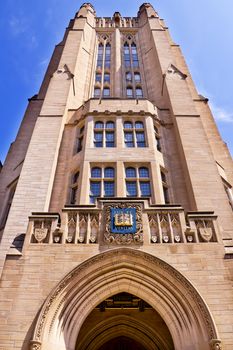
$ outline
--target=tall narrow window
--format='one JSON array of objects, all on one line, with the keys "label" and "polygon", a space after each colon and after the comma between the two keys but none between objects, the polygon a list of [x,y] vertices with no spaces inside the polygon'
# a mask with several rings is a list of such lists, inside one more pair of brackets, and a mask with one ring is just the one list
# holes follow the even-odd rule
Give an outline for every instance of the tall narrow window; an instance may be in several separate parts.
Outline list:
[{"label": "tall narrow window", "polygon": [[105,46],[105,68],[110,69],[111,61],[111,47],[109,43]]},{"label": "tall narrow window", "polygon": [[94,129],[95,127],[94,132],[94,146],[98,148],[99,147],[103,147],[103,139],[104,127],[104,123],[100,121],[97,121],[95,124]]},{"label": "tall narrow window", "polygon": [[97,64],[97,69],[102,69],[103,61],[103,57],[104,47],[102,43],[100,45],[99,43],[98,49]]},{"label": "tall narrow window", "polygon": [[167,180],[166,175],[164,171],[161,171],[161,178],[163,187],[163,191],[164,199],[165,204],[169,204],[170,202],[169,198],[169,194]]},{"label": "tall narrow window", "polygon": [[9,213],[13,200],[15,192],[17,185],[18,180],[17,180],[12,184],[10,185],[8,199],[7,198],[7,203],[2,220],[0,225],[0,229],[4,227],[6,223]]},{"label": "tall narrow window", "polygon": [[137,48],[135,43],[134,42],[131,46],[132,58],[133,66],[134,68],[138,68],[139,66],[138,56],[137,52]]},{"label": "tall narrow window", "polygon": [[130,44],[126,43],[124,45],[124,58],[125,68],[129,68],[131,67],[130,54],[130,50],[129,45]]},{"label": "tall narrow window", "polygon": [[83,146],[84,130],[84,126],[82,126],[79,130],[78,134],[77,143],[77,153],[78,153],[82,150]]},{"label": "tall narrow window", "polygon": [[70,196],[70,204],[76,204],[77,200],[78,185],[79,175],[79,171],[77,171],[72,177],[71,191]]},{"label": "tall narrow window", "polygon": [[151,196],[151,192],[149,176],[149,169],[146,167],[140,167],[138,170],[139,174],[139,178],[140,192],[141,196],[148,197],[149,197]]},{"label": "tall narrow window", "polygon": [[126,83],[126,96],[129,98],[142,98],[143,94],[142,87],[137,85],[140,85],[141,81],[141,76],[139,70],[139,60],[138,56],[137,47],[135,43],[125,42],[124,45],[123,49],[124,59],[125,77]]},{"label": "tall narrow window", "polygon": [[157,150],[161,152],[161,145],[159,132],[157,127],[154,125],[154,129],[156,144]]},{"label": "tall narrow window", "polygon": [[95,80],[94,93],[94,97],[97,98],[103,97],[105,98],[110,97],[110,79],[111,57],[111,46],[110,44],[106,42],[106,37],[103,38],[103,43],[100,43],[98,47],[97,63]]}]

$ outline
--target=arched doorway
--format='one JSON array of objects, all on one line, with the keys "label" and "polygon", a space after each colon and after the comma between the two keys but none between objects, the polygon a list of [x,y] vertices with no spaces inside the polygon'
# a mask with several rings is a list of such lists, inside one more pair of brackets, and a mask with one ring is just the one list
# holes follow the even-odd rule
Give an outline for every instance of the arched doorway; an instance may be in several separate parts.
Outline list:
[{"label": "arched doorway", "polygon": [[[110,297],[124,292],[139,298],[151,306],[160,317],[166,325],[173,342],[174,348],[178,350],[207,350],[212,349],[218,337],[215,325],[206,304],[191,283],[180,273],[168,264],[156,257],[144,252],[127,248],[120,248],[107,251],[92,257],[81,264],[67,275],[52,292],[46,301],[38,317],[31,345],[32,349],[47,350],[75,350],[78,344],[81,327],[95,308]],[[126,320],[119,333],[119,337],[129,337],[123,330],[125,328],[130,329]],[[106,345],[108,341],[117,340],[116,331],[111,339],[106,337],[106,342],[100,343],[100,347]],[[136,337],[130,337],[135,342],[145,347]],[[140,321],[136,327],[140,330]]]},{"label": "arched doorway", "polygon": [[161,316],[148,303],[134,295],[125,293],[119,293],[113,296],[109,297],[94,308],[88,316],[81,327],[77,341],[76,350],[105,350],[109,349],[114,350],[173,350],[174,347],[171,335],[167,326]]}]

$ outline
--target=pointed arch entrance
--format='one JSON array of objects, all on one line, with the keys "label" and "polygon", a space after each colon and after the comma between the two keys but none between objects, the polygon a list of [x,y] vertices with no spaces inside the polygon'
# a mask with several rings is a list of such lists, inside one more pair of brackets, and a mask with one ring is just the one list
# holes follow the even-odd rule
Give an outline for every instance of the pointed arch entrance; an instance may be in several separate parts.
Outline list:
[{"label": "pointed arch entrance", "polygon": [[[118,248],[99,254],[85,261],[67,275],[52,292],[45,302],[38,317],[32,342],[32,349],[47,350],[76,350],[79,346],[77,342],[82,325],[97,306],[108,298],[121,293],[126,293],[138,297],[149,305],[165,323],[171,337],[175,349],[203,350],[214,349],[213,344],[217,344],[217,331],[213,320],[205,303],[193,285],[180,273],[168,264],[156,257],[144,252],[128,248]],[[119,329],[118,336],[127,337],[126,332],[123,332],[123,328],[132,331],[129,325],[129,319],[123,315],[124,321],[116,323]],[[106,338],[106,342],[118,338],[115,336]],[[130,337],[137,344],[140,337]],[[139,319],[138,325],[135,329],[142,330]],[[104,346],[105,342],[99,342],[100,346]],[[147,331],[142,336],[146,337]],[[140,346],[144,346],[141,340]]]}]

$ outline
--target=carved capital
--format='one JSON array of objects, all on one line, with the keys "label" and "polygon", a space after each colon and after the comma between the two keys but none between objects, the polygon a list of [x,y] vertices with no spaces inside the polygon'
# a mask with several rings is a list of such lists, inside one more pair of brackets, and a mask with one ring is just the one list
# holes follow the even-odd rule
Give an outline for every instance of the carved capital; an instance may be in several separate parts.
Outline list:
[{"label": "carved capital", "polygon": [[41,344],[42,346],[41,342],[33,340],[31,341],[30,342],[30,350],[41,350]]},{"label": "carved capital", "polygon": [[221,340],[217,339],[212,339],[210,343],[211,349],[212,350],[223,350],[221,342]]}]

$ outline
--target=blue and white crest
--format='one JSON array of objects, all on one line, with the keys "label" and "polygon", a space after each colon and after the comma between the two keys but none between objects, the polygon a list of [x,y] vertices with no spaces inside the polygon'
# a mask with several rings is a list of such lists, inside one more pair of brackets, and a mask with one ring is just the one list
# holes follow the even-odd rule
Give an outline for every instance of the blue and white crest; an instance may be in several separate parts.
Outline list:
[{"label": "blue and white crest", "polygon": [[136,233],[136,208],[111,208],[111,231],[112,233],[123,234],[132,234]]}]

